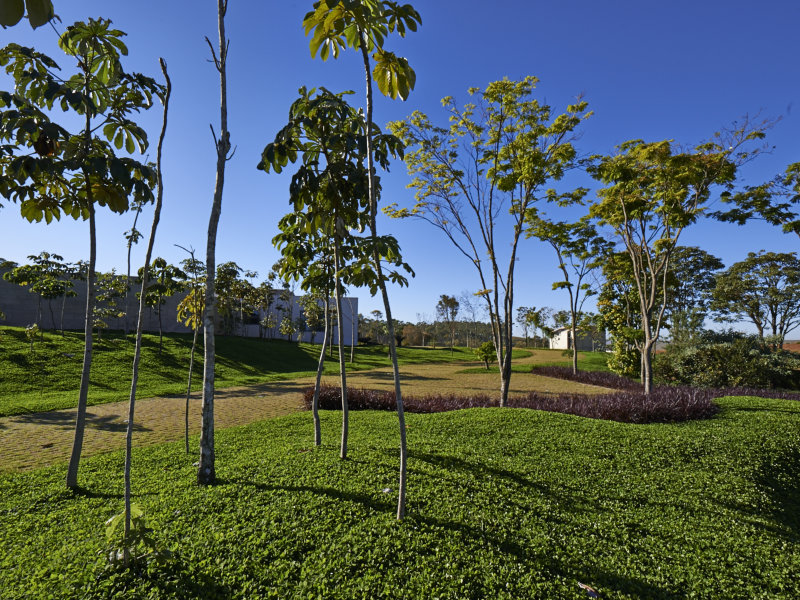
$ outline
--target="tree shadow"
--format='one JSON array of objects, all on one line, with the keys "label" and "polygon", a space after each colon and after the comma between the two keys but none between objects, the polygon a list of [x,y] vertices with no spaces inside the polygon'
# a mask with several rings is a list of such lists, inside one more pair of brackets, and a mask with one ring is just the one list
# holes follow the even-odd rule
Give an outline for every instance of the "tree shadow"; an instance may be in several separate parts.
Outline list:
[{"label": "tree shadow", "polygon": [[757,471],[758,475],[755,481],[765,492],[770,501],[763,509],[770,515],[778,527],[778,532],[784,535],[788,533],[789,537],[796,541],[800,535],[800,486],[800,448],[790,448],[771,456]]},{"label": "tree shadow", "polygon": [[[479,547],[489,545],[522,563],[535,564],[542,567],[557,577],[575,580],[576,590],[579,582],[585,582],[595,587],[636,597],[662,600],[685,597],[684,593],[662,589],[643,580],[599,569],[590,564],[576,565],[539,553],[517,542],[509,536],[503,537],[492,534],[491,530],[458,521],[436,518],[413,512],[404,521],[414,527],[414,523],[423,524],[433,529],[445,530],[463,539],[466,543]],[[329,498],[333,500],[357,503],[370,510],[392,514],[396,509],[394,494],[388,495],[386,501],[381,501],[370,495],[353,492],[346,492],[332,487],[304,485],[270,485],[242,479],[234,479],[225,483],[252,487],[263,492],[282,491],[295,493],[303,492]],[[490,468],[486,471],[508,478],[518,483],[523,482],[536,486],[518,475],[501,469]],[[428,455],[435,462],[441,459],[435,455]],[[471,468],[473,463],[465,463]],[[444,460],[452,457],[440,457]]]},{"label": "tree shadow", "polygon": [[[70,428],[74,427],[75,421],[74,413],[70,411],[49,411],[51,412],[29,413],[12,417],[14,422],[65,428]],[[125,432],[127,429],[127,424],[119,420],[119,417],[115,415],[106,415],[100,416],[88,411],[86,414],[86,425],[92,428],[112,432]],[[152,431],[151,429],[134,423],[134,432],[145,432]]]}]

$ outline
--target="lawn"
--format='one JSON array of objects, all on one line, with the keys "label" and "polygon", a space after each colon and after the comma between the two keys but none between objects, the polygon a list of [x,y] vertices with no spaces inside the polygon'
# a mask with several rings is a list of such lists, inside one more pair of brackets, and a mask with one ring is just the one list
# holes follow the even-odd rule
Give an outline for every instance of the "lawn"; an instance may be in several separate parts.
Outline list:
[{"label": "lawn", "polygon": [[104,569],[104,521],[122,509],[122,454],[117,452],[84,460],[80,476],[85,489],[77,495],[63,490],[63,466],[0,477],[0,588],[4,599],[39,598],[576,598],[590,597],[578,584],[590,585],[604,598],[795,598],[800,581],[800,402],[726,397],[716,418],[677,425],[631,425],[523,409],[474,409],[427,415],[407,414],[410,454],[407,520],[395,522],[397,451],[396,417],[389,412],[351,412],[350,460],[337,458],[338,414],[323,412],[323,448],[311,449],[311,416],[304,412],[217,433],[217,486],[201,489],[194,484],[196,471],[178,443],[138,449],[134,452],[134,500],[142,507],[160,545],[174,552],[172,562],[144,570],[137,578]]},{"label": "lawn", "polygon": [[[0,417],[72,407],[77,404],[83,353],[83,333],[69,332],[62,338],[60,334],[45,332],[43,341],[36,340],[31,353],[23,328],[0,327]],[[274,340],[218,336],[216,340],[216,385],[221,388],[290,379],[315,374],[321,346]],[[163,351],[159,355],[157,335],[144,335],[138,390],[140,397],[153,397],[185,393],[192,336],[188,334],[165,335]],[[102,341],[95,343],[89,399],[89,405],[127,400],[129,394],[133,353],[133,337],[112,332],[103,334]],[[474,353],[464,348],[448,349],[398,348],[398,359],[401,364],[456,362],[475,359]],[[356,348],[354,364],[348,364],[348,370],[355,371],[390,366],[386,346],[364,346]],[[197,349],[195,359],[195,389],[200,389],[202,374],[202,348]],[[338,374],[338,356],[334,351],[334,358],[326,361],[326,374]]]}]

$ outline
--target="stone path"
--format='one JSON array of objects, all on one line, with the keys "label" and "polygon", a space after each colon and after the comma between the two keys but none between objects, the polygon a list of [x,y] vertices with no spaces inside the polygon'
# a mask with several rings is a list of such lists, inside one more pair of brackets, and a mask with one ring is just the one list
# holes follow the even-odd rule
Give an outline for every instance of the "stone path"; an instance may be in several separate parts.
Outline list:
[{"label": "stone path", "polygon": [[[0,472],[26,470],[68,461],[74,429],[75,408],[0,418]],[[313,383],[313,377],[294,380],[218,390],[215,395],[215,424],[217,428],[233,427],[302,410],[302,391]],[[497,373],[457,373],[480,363],[410,365],[400,367],[404,393],[411,395],[464,392],[497,394],[499,381]],[[182,439],[184,435],[184,417],[185,397],[164,397],[137,400],[134,436],[134,444],[138,447]],[[128,407],[128,401],[88,407],[83,454],[85,456],[124,447]],[[603,389],[524,373],[513,373],[511,395],[533,390],[555,392],[572,390],[587,393],[598,392]],[[376,389],[393,389],[391,368],[348,373],[348,386]],[[190,401],[190,434],[200,433],[200,396],[197,392]],[[338,375],[323,378],[326,383],[338,384]],[[536,362],[529,358],[514,362]]]}]

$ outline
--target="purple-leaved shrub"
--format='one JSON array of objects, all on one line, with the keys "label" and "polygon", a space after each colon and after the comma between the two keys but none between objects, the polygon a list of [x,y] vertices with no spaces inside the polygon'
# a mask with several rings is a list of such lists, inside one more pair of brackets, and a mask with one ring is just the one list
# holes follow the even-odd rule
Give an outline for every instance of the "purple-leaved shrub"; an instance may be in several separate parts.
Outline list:
[{"label": "purple-leaved shrub", "polygon": [[[685,387],[656,388],[649,397],[638,391],[619,391],[597,395],[569,394],[550,395],[533,392],[526,395],[509,398],[509,407],[534,409],[629,423],[667,423],[708,418],[716,414],[718,408],[712,401],[715,391]],[[442,412],[477,407],[496,407],[499,403],[487,395],[471,395],[437,394],[418,397],[404,395],[404,407],[407,412],[420,413]],[[348,401],[350,410],[381,410],[392,411],[396,407],[393,392],[348,388]],[[320,391],[320,408],[324,410],[337,410],[341,408],[340,389],[335,386],[323,385]],[[304,391],[304,405],[310,409],[313,396],[313,387]]]}]

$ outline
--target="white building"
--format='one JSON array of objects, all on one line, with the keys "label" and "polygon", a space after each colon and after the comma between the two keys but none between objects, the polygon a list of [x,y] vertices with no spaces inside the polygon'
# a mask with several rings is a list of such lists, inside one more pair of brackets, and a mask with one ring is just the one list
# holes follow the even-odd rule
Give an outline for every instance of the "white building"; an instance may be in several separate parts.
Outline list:
[{"label": "white building", "polygon": [[[561,327],[553,331],[549,340],[549,349],[555,349],[567,350],[573,348],[572,332],[570,327]],[[605,333],[598,339],[593,340],[591,336],[579,330],[577,332],[577,342],[576,346],[578,351],[587,351],[604,350],[606,345]]]}]

